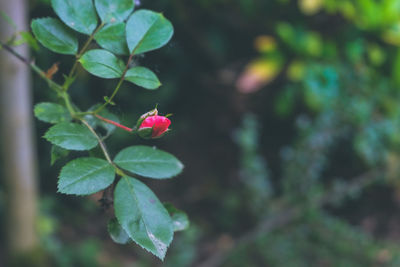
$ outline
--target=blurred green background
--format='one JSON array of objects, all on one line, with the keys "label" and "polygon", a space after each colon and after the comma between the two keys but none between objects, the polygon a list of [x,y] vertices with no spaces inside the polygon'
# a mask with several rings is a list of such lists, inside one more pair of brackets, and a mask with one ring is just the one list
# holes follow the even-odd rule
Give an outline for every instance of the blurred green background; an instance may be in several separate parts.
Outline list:
[{"label": "blurred green background", "polygon": [[[112,242],[107,233],[106,224],[109,215],[102,213],[97,196],[78,198],[55,193],[58,171],[71,157],[50,166],[50,144],[41,137],[49,125],[35,121],[39,160],[40,186],[38,230],[43,255],[23,266],[71,266],[206,266],[400,266],[400,0],[178,0],[140,0],[140,7],[161,12],[174,24],[175,35],[166,47],[134,60],[156,72],[163,85],[158,91],[147,91],[126,83],[116,98],[117,106],[110,109],[126,125],[133,125],[139,115],[153,108],[157,102],[161,114],[173,113],[171,133],[159,140],[143,141],[120,130],[107,141],[112,154],[129,145],[142,143],[159,147],[176,155],[185,165],[183,175],[168,181],[146,181],[163,201],[168,201],[188,213],[191,223],[189,230],[176,234],[163,264],[136,245],[121,246]],[[80,69],[79,80],[70,90],[75,103],[84,110],[99,102],[114,89],[116,81],[99,79]],[[38,65],[45,69],[60,61],[60,73],[69,71],[73,57],[60,56],[41,47],[32,53]],[[34,77],[34,103],[56,99],[44,82]],[[47,1],[31,0],[30,17],[55,16]],[[0,186],[0,207],[7,192]],[[4,208],[0,208],[0,218],[6,217]],[[0,251],[0,259],[6,256]]]}]

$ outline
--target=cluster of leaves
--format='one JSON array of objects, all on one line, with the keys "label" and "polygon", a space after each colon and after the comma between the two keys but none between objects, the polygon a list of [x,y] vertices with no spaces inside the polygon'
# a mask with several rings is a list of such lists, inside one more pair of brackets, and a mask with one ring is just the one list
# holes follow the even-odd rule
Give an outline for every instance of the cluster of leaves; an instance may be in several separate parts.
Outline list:
[{"label": "cluster of leaves", "polygon": [[[43,135],[52,145],[52,164],[61,157],[65,157],[71,151],[90,151],[99,145],[103,152],[104,159],[91,156],[76,158],[65,165],[60,172],[58,184],[58,191],[65,194],[76,195],[88,195],[104,190],[103,200],[109,204],[113,203],[116,218],[109,219],[108,230],[114,242],[126,244],[132,240],[161,259],[164,259],[167,249],[173,238],[173,233],[187,228],[188,220],[185,214],[168,203],[163,205],[157,197],[138,177],[158,179],[168,179],[177,175],[183,170],[183,164],[171,154],[155,148],[146,146],[133,146],[123,149],[112,159],[103,141],[115,130],[115,126],[98,119],[96,114],[118,123],[118,118],[105,109],[107,105],[114,104],[113,100],[124,80],[147,89],[157,89],[161,84],[155,74],[145,67],[135,65],[134,59],[136,55],[157,49],[165,45],[173,35],[173,26],[162,14],[147,10],[138,10],[134,12],[134,1],[130,0],[52,0],[51,4],[59,18],[43,18],[33,19],[31,25],[34,36],[43,46],[56,53],[76,56],[76,61],[68,75],[64,75],[64,83],[59,84],[52,80],[57,69],[57,65],[45,73],[31,62],[32,69],[48,82],[50,88],[55,91],[64,104],[46,102],[37,104],[34,110],[35,116],[40,120],[54,125]],[[87,111],[81,112],[71,101],[68,90],[76,77],[75,71],[79,64],[90,73],[103,79],[120,79],[111,97],[105,97],[105,103],[95,105]],[[80,46],[78,40],[79,34],[88,35],[87,41]],[[98,128],[103,128],[107,133],[103,136],[99,133]],[[95,43],[102,48],[91,49]],[[110,194],[114,197],[110,200],[105,197]],[[125,63],[120,57],[128,57]]]}]

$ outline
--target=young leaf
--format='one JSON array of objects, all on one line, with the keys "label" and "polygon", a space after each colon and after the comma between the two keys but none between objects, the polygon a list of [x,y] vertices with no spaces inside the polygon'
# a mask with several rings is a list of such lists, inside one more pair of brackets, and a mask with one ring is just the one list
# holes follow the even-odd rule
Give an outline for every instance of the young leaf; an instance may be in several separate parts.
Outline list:
[{"label": "young leaf", "polygon": [[92,0],[51,0],[52,6],[56,13],[66,25],[79,32],[85,34],[90,35],[96,28],[98,23],[96,13],[93,4]]},{"label": "young leaf", "polygon": [[123,177],[117,185],[114,194],[114,207],[116,216],[122,227],[135,242],[158,257],[163,261],[167,249],[173,238],[173,228],[171,219],[167,211],[152,191],[143,183],[133,178],[127,177]]},{"label": "young leaf", "polygon": [[64,54],[76,54],[78,50],[78,42],[74,32],[68,28],[57,19],[53,18],[42,18],[40,19],[34,19],[31,24],[32,30],[35,36],[42,45],[54,52]]},{"label": "young leaf", "polygon": [[105,96],[103,98],[109,105],[114,106],[117,104],[109,98],[111,97]]},{"label": "young leaf", "polygon": [[121,22],[122,23],[114,23],[106,26],[96,33],[95,39],[100,46],[116,54],[121,55],[128,55],[129,53],[128,47],[126,41],[125,27],[125,23]]},{"label": "young leaf", "polygon": [[161,84],[156,75],[150,70],[144,67],[137,66],[132,68],[127,71],[125,78],[126,80],[131,82],[137,85],[147,89],[157,89]]},{"label": "young leaf", "polygon": [[69,150],[67,150],[55,145],[54,144],[51,148],[51,165],[55,165],[54,164],[57,160],[65,157],[68,156],[69,152]]},{"label": "young leaf", "polygon": [[124,69],[124,65],[122,61],[117,58],[114,54],[105,50],[98,49],[94,49],[86,52],[79,60],[82,65],[87,71],[96,76],[103,78],[117,78],[121,77]]},{"label": "young leaf", "polygon": [[111,218],[113,219],[110,219],[107,225],[107,228],[111,238],[113,241],[119,244],[126,244],[131,240],[129,236],[119,223],[116,218]]},{"label": "young leaf", "polygon": [[170,215],[173,223],[174,232],[178,231],[182,231],[188,228],[189,226],[189,221],[188,217],[186,213],[174,207],[172,204],[168,203],[164,203],[164,207],[166,208]]},{"label": "young leaf", "polygon": [[34,110],[34,114],[39,120],[50,123],[55,123],[66,122],[71,120],[71,117],[68,111],[62,106],[58,104],[44,102],[36,105],[35,104]]},{"label": "young leaf", "polygon": [[170,154],[161,150],[146,146],[131,146],[120,151],[115,158],[115,163],[122,168],[127,170],[133,173],[146,177],[158,179],[172,178],[181,172],[183,168],[183,165],[177,158]]},{"label": "young leaf", "polygon": [[121,22],[125,20],[132,12],[134,8],[134,1],[130,0],[112,0],[114,1],[106,0],[95,0],[95,5],[98,13],[101,19],[104,23],[117,22]]},{"label": "young leaf", "polygon": [[168,20],[160,13],[153,12],[148,10],[140,10],[135,12],[134,12],[127,22],[126,29],[127,41],[130,52],[134,52],[134,54],[138,54],[157,49],[165,45],[171,38],[173,34],[173,27],[169,20]]},{"label": "young leaf", "polygon": [[13,43],[13,45],[18,46],[26,43],[29,47],[36,51],[40,50],[39,49],[39,45],[37,41],[30,32],[24,31],[20,31],[19,34],[21,38]]},{"label": "young leaf", "polygon": [[91,149],[96,146],[98,142],[95,136],[91,133],[89,129],[82,125],[74,123],[63,122],[53,126],[48,130],[44,136],[47,140],[53,144],[69,150],[87,150]]},{"label": "young leaf", "polygon": [[102,159],[96,158],[78,158],[68,163],[67,165],[63,167],[59,176],[58,187],[58,191],[65,194],[86,195],[92,194],[108,187],[114,180],[115,176],[114,167],[108,162]]}]

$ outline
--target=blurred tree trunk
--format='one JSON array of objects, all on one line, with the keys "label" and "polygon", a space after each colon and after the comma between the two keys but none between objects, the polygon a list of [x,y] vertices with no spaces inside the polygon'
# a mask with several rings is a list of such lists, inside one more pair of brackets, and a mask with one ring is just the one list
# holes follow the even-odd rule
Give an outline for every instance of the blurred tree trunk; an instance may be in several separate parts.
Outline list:
[{"label": "blurred tree trunk", "polygon": [[[32,103],[30,73],[29,68],[4,50],[0,50],[0,119],[1,154],[3,161],[3,171],[4,183],[6,187],[6,220],[7,252],[13,257],[31,253],[36,249],[37,241],[35,226],[37,192],[36,177],[36,162],[32,132]],[[18,31],[28,31],[28,0],[0,0],[0,10],[9,16],[15,23]],[[1,23],[0,30],[0,40],[6,42],[16,30],[2,18],[0,18]],[[28,47],[24,45],[14,49],[26,58],[28,55]]]}]

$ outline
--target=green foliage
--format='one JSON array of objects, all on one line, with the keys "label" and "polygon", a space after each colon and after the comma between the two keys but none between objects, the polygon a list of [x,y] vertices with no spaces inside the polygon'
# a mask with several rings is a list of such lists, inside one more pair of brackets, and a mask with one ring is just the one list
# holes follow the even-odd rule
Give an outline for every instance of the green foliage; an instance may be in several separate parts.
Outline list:
[{"label": "green foliage", "polygon": [[171,38],[173,34],[173,26],[162,14],[153,12],[148,10],[139,10],[132,15],[127,22],[126,33],[127,37],[127,41],[130,52],[136,54],[144,53],[149,51],[157,49],[165,45]]},{"label": "green foliage", "polygon": [[[63,85],[58,83],[58,62],[45,72],[33,63],[28,65],[43,79],[62,101],[55,103],[46,102],[37,104],[34,109],[35,116],[40,120],[54,125],[48,129],[44,136],[52,145],[51,152],[51,164],[71,156],[76,157],[62,168],[58,180],[58,192],[71,195],[88,195],[103,191],[102,207],[107,210],[113,203],[116,217],[108,222],[108,231],[111,237],[116,243],[125,244],[132,240],[161,259],[164,259],[168,247],[172,241],[174,232],[186,229],[189,224],[187,214],[168,205],[171,216],[152,191],[135,177],[140,176],[158,179],[172,178],[182,172],[183,164],[171,154],[151,147],[139,146],[127,147],[117,154],[114,162],[105,144],[105,139],[111,136],[116,129],[123,129],[131,134],[137,134],[137,129],[121,125],[118,117],[105,109],[109,105],[115,105],[114,99],[124,80],[147,89],[156,89],[162,85],[156,75],[149,69],[139,65],[135,55],[161,48],[171,39],[173,32],[172,24],[161,14],[146,10],[134,11],[134,0],[51,0],[51,5],[61,21],[53,18],[41,18],[32,20],[32,30],[37,40],[47,48],[57,53],[69,55],[74,55],[75,60],[68,74],[61,74],[64,79]],[[70,88],[77,80],[77,68],[79,64],[88,72],[103,79],[119,79],[111,96],[104,96],[105,103],[95,105],[83,112],[72,101],[69,92]],[[89,36],[84,43],[79,44],[78,32]],[[92,49],[94,41],[104,49]],[[77,158],[71,151],[91,151],[79,153]],[[25,42],[35,43],[25,35]],[[85,266],[93,266],[91,258]],[[99,151],[101,151],[104,159],[100,158]],[[128,56],[127,60],[119,56]],[[90,157],[82,156],[86,152]],[[156,125],[149,129],[150,133]],[[101,21],[99,25],[98,16]]]},{"label": "green foliage", "polygon": [[77,38],[74,33],[58,20],[53,18],[43,18],[41,19],[34,19],[31,24],[32,30],[35,36],[43,46],[55,52],[63,54],[76,54],[78,49],[78,43]]},{"label": "green foliage", "polygon": [[92,74],[99,77],[108,79],[113,78],[119,78],[122,76],[124,69],[124,63],[119,59],[115,55],[108,51],[99,49],[94,49],[96,50],[91,50],[87,52],[81,57],[79,61],[86,70]]},{"label": "green foliage", "polygon": [[144,184],[136,179],[128,177],[122,177],[117,185],[114,193],[115,197],[114,203],[116,216],[122,227],[135,242],[158,257],[162,260],[164,259],[167,249],[173,238],[173,226],[172,221],[167,211],[162,204],[150,189]]},{"label": "green foliage", "polygon": [[56,13],[65,24],[71,28],[81,33],[89,35],[96,29],[98,22],[96,13],[93,4],[93,0],[51,0],[52,7]]},{"label": "green foliage", "polygon": [[162,179],[171,178],[179,174],[183,170],[183,165],[177,158],[170,154],[161,150],[152,147],[142,146],[131,146],[120,151],[115,158],[114,161],[120,167],[140,176],[157,179]]},{"label": "green foliage", "polygon": [[86,195],[95,193],[106,188],[114,181],[115,173],[113,166],[108,162],[102,159],[96,158],[79,158],[70,162],[62,168],[59,178],[58,185],[58,191],[65,194]]},{"label": "green foliage", "polygon": [[108,50],[113,53],[120,55],[125,55],[129,54],[128,47],[126,41],[126,36],[125,31],[126,25],[124,22],[108,24],[97,33],[96,32],[95,39],[99,45],[103,48]]},{"label": "green foliage", "polygon": [[71,117],[68,111],[61,105],[53,103],[40,103],[35,105],[34,110],[34,114],[39,120],[50,123],[56,123],[67,122],[71,120]]},{"label": "green foliage", "polygon": [[132,68],[127,71],[126,76],[126,80],[131,82],[137,85],[147,89],[155,89],[160,88],[161,84],[156,75],[150,70],[144,67],[137,66]]},{"label": "green foliage", "polygon": [[[82,118],[92,127],[111,150],[117,152],[123,141],[137,142],[132,133],[110,134],[121,129],[97,118],[96,114],[118,123],[125,120],[134,125],[134,119],[126,114],[139,114],[152,94],[162,106],[171,105],[181,122],[172,128],[187,130],[175,138],[171,137],[175,151],[196,151],[189,158],[197,168],[188,171],[191,180],[176,181],[166,193],[180,199],[173,199],[182,206],[181,197],[187,205],[197,206],[191,212],[197,220],[185,233],[177,233],[166,257],[165,266],[200,266],[202,259],[218,266],[400,266],[396,241],[398,219],[395,212],[398,205],[400,149],[399,115],[400,37],[398,0],[270,0],[209,0],[175,1],[162,0],[152,2],[140,1],[166,15],[176,26],[178,45],[151,55],[139,55],[136,50],[128,65],[127,33],[137,29],[126,25],[130,14],[111,23],[99,11],[98,2],[94,1],[100,20],[93,42],[85,48],[84,36],[80,37],[80,50],[84,51],[78,58],[98,45],[124,61],[123,71],[127,71],[121,91],[133,87],[129,80],[131,72],[143,65],[162,70],[162,76],[169,77],[162,83],[173,90],[147,91],[125,90],[122,97],[104,96],[107,105],[116,104],[110,111],[117,112],[120,119],[105,109],[97,112],[101,104],[87,110],[73,105],[75,123],[81,123]],[[66,86],[85,108],[104,98],[98,92],[108,90],[114,81],[90,80],[84,73],[75,71],[67,81],[77,77],[74,87]],[[110,250],[113,258],[134,257],[136,265],[150,266],[157,265],[152,257],[120,248],[113,251],[105,241],[100,264],[115,266],[103,262]],[[94,261],[84,260],[79,249],[99,252],[88,245],[58,252],[80,258],[63,266],[93,266]],[[234,87],[239,72],[252,66],[247,82],[260,84],[254,91],[243,92]],[[110,234],[112,239],[124,243],[131,240],[117,219],[113,219]],[[192,233],[196,226],[204,233],[197,240]],[[139,176],[134,173],[116,166],[116,170],[128,175]],[[99,145],[90,155],[102,156]],[[75,220],[80,231],[84,231],[82,220]],[[166,205],[173,225],[176,217]],[[297,212],[294,217],[288,216],[293,209]],[[123,3],[111,0],[102,4]],[[255,53],[254,48],[260,54],[249,60]],[[88,203],[85,197],[78,204]],[[78,154],[71,152],[71,157],[82,156]],[[160,181],[148,181],[150,186]],[[383,237],[394,241],[382,242]],[[133,17],[144,11],[133,12]],[[163,58],[159,63],[154,56]],[[155,78],[150,81],[156,87]],[[62,62],[61,69],[68,67]],[[55,76],[55,82],[62,76]]]},{"label": "green foliage", "polygon": [[53,126],[48,130],[44,136],[47,140],[53,144],[69,150],[88,150],[94,148],[98,143],[96,137],[91,134],[90,130],[86,128],[82,125],[74,123],[68,123],[60,123]]},{"label": "green foliage", "polygon": [[112,1],[106,0],[95,0],[95,3],[96,9],[103,23],[107,23],[111,22],[111,23],[124,21],[132,12],[134,8],[134,1],[128,0],[116,0]]}]

